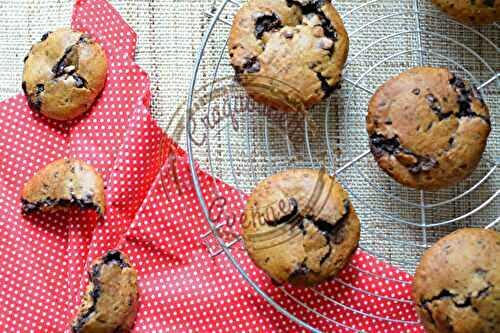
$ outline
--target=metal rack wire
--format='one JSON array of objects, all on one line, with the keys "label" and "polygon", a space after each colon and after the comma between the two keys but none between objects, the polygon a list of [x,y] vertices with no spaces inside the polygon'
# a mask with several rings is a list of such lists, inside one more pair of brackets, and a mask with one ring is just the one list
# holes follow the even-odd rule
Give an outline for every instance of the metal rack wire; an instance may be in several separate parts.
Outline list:
[{"label": "metal rack wire", "polygon": [[[378,216],[398,232],[419,232],[418,241],[399,239],[378,225],[369,230],[372,235],[388,243],[398,252],[410,248],[411,262],[382,255],[368,243],[362,245],[363,249],[411,271],[421,252],[430,245],[433,239],[446,233],[450,229],[436,230],[463,222],[487,228],[497,227],[500,222],[498,215],[498,166],[499,162],[498,147],[490,145],[483,159],[484,164],[468,183],[443,194],[430,194],[401,188],[383,176],[371,162],[366,140],[353,142],[355,131],[343,125],[361,119],[359,114],[354,116],[348,111],[355,108],[356,100],[368,98],[382,81],[371,82],[371,73],[400,57],[409,57],[413,65],[438,64],[445,63],[466,75],[482,92],[486,99],[498,97],[499,81],[498,64],[492,65],[478,53],[461,40],[423,27],[423,19],[434,19],[454,25],[492,49],[497,59],[500,51],[497,45],[482,32],[447,18],[441,13],[428,8],[418,0],[409,0],[405,7],[371,19],[367,22],[350,29],[350,18],[369,8],[381,4],[382,0],[370,0],[346,11],[342,15],[352,41],[359,37],[361,42],[358,50],[352,51],[344,69],[345,98],[336,97],[335,103],[327,102],[317,114],[323,126],[325,152],[320,148],[310,132],[312,118],[303,118],[303,161],[294,160],[295,148],[290,139],[289,126],[292,119],[285,115],[280,151],[284,156],[282,160],[273,155],[274,143],[271,137],[272,127],[271,111],[266,109],[260,116],[246,112],[239,120],[245,129],[237,133],[239,141],[235,139],[230,123],[225,122],[217,128],[211,128],[204,145],[204,166],[212,174],[224,180],[244,192],[249,190],[263,176],[276,170],[276,160],[288,167],[308,165],[314,167],[324,158],[327,169],[339,179],[357,202],[359,210]],[[305,316],[301,316],[270,296],[262,281],[253,281],[240,263],[241,258],[235,254],[235,248],[242,242],[237,232],[225,223],[217,223],[211,219],[208,204],[201,190],[195,166],[198,157],[192,135],[193,104],[197,87],[208,81],[208,110],[216,103],[215,92],[225,69],[230,68],[227,56],[227,33],[233,14],[241,4],[239,0],[224,0],[205,13],[211,19],[198,52],[187,103],[186,142],[194,185],[202,208],[211,229],[200,237],[207,247],[211,256],[225,255],[252,287],[279,311],[311,331],[320,332]],[[361,332],[355,327],[323,313],[321,309],[312,307],[286,287],[279,287],[280,292],[306,313],[312,314],[339,329],[350,332]],[[482,66],[479,72],[480,78],[450,55],[425,46],[425,41],[428,37],[460,49]],[[405,49],[393,52],[357,70],[350,69],[361,63],[367,52],[382,45],[389,45],[397,39],[408,37],[411,42]],[[363,311],[339,302],[318,289],[313,289],[312,293],[334,305],[376,320],[395,322],[410,326],[419,324],[417,320],[401,320]],[[400,216],[390,211],[377,200],[376,206],[360,197],[358,188],[364,186],[369,188],[383,198],[411,210],[410,216]],[[481,195],[476,205],[464,211],[448,213],[445,207],[463,202],[488,183],[493,185],[491,193]],[[397,31],[384,31],[370,39],[365,37],[374,27],[391,19],[403,19],[406,23]],[[340,279],[335,279],[336,283],[369,296],[399,304],[411,304],[411,300],[379,295],[356,287]],[[469,222],[470,218],[492,204],[494,220]],[[348,268],[378,279],[391,280],[391,278],[368,272],[355,264]],[[433,210],[446,210],[445,218],[441,219]],[[223,170],[216,169],[222,158],[228,166]],[[241,177],[241,164],[245,164],[245,170],[250,176]],[[263,128],[262,138],[256,137],[255,128]],[[237,90],[237,84],[229,80],[223,83]],[[332,110],[332,105],[343,104],[343,111]],[[257,160],[266,165],[262,170],[255,166]],[[344,149],[340,158],[335,150],[340,146]],[[500,27],[496,24],[493,31],[497,37]],[[251,126],[257,117],[260,122],[258,126]],[[217,248],[210,242],[210,238],[216,239]],[[214,181],[214,191],[222,192]],[[405,62],[398,70],[411,66]],[[397,280],[396,282],[406,285],[409,281]],[[498,122],[492,114],[493,126]],[[361,184],[353,184],[353,177],[357,180]],[[262,146],[255,152],[258,142]],[[379,172],[375,177],[371,172]],[[211,74],[203,75],[206,70]]]}]

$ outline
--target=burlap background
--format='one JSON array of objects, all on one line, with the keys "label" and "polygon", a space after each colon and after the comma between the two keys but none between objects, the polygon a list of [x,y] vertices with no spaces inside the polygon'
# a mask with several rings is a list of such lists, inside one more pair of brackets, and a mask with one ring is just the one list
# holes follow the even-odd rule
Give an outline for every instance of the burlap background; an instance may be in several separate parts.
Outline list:
[{"label": "burlap background", "polygon": [[[298,119],[301,125],[286,137],[283,128],[285,123],[282,115],[272,113],[265,117],[262,112],[237,111],[238,130],[225,120],[210,129],[210,146],[194,147],[195,157],[215,175],[247,192],[262,177],[278,170],[293,166],[327,166],[331,172],[368,148],[363,124],[367,101],[370,95],[345,82],[342,89],[328,102],[310,112],[309,131],[305,132],[303,119]],[[184,146],[183,121],[185,102],[197,48],[210,21],[202,12],[215,10],[222,1],[164,0],[110,0],[139,35],[136,61],[152,76],[153,114],[160,124]],[[387,215],[415,223],[421,223],[421,210],[382,193],[383,190],[401,199],[419,203],[421,193],[401,188],[378,170],[370,154],[357,164],[367,178],[363,179],[355,168],[348,168],[339,179],[351,190],[354,203],[364,223],[362,245],[379,256],[412,271],[422,249],[439,237],[458,227],[469,225],[485,226],[500,216],[500,200],[496,199],[485,209],[469,218],[453,224],[428,230],[426,244],[422,228],[395,221]],[[465,76],[470,76],[459,66],[435,53],[451,58],[475,76],[479,84],[491,77],[492,73],[467,47],[481,55],[494,71],[498,71],[500,60],[498,49],[473,32],[447,19],[426,0],[419,0],[422,33],[421,44],[425,51],[421,60],[415,52],[405,53],[384,62],[359,82],[371,91],[389,77],[420,62],[451,67]],[[345,17],[346,26],[351,36],[351,61],[345,73],[346,79],[355,80],[384,57],[418,47],[412,0],[379,0]],[[4,99],[21,91],[22,60],[29,48],[44,32],[69,24],[73,1],[57,0],[0,0],[0,98]],[[498,161],[500,137],[497,127],[499,116],[499,86],[493,83],[483,91],[490,106],[494,129],[489,143],[487,156],[472,178],[456,187],[435,193],[424,193],[426,203],[435,203],[452,198],[478,181],[492,166],[491,162]],[[472,210],[492,196],[500,187],[498,171],[476,191],[453,203],[425,210],[425,221],[429,224],[453,219]],[[218,23],[209,39],[198,77],[197,89],[212,81],[220,56],[221,62],[216,78],[230,77],[232,72],[223,49],[229,27],[223,23]],[[244,97],[244,93],[229,79],[217,85],[232,88],[210,106]],[[495,26],[478,29],[497,46],[500,39],[500,29]],[[336,1],[340,13],[345,14],[367,0]],[[237,6],[231,2],[223,12],[223,18],[229,22]],[[411,31],[377,43],[372,47],[362,50],[377,39],[406,30]],[[362,27],[378,17],[403,12],[402,14]],[[209,113],[209,105],[203,105],[198,112],[199,118]],[[198,136],[205,130],[198,121]],[[333,154],[328,154],[327,141],[331,146]],[[289,117],[286,124],[298,121]],[[251,110],[263,110],[253,104]],[[325,118],[326,107],[331,110]]]}]

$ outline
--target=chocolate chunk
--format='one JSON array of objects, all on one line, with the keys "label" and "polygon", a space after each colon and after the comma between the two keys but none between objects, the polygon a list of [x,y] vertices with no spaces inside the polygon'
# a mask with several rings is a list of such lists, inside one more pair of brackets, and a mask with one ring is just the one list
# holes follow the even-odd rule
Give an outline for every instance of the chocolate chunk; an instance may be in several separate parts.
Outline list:
[{"label": "chocolate chunk", "polygon": [[83,88],[87,86],[87,81],[82,77],[75,73],[72,76],[75,81],[75,86],[78,88]]},{"label": "chocolate chunk", "polygon": [[44,84],[37,84],[36,87],[36,93],[35,91],[36,95],[37,95],[41,94],[44,90]]},{"label": "chocolate chunk", "polygon": [[409,167],[409,171],[412,173],[416,174],[422,172],[430,171],[432,169],[437,166],[438,162],[434,159],[422,156],[420,156],[413,154],[413,155],[417,157],[417,163],[412,166]]},{"label": "chocolate chunk", "polygon": [[432,94],[428,94],[427,96],[426,94],[426,99],[431,109],[438,117],[440,121],[450,117],[454,113],[452,112],[444,113],[438,99]]},{"label": "chocolate chunk", "polygon": [[323,234],[327,236],[331,234],[333,232],[334,228],[335,225],[330,223],[326,221],[317,219],[315,221],[314,217],[308,217],[308,219],[312,221],[315,227]]},{"label": "chocolate chunk", "polygon": [[122,252],[120,252],[116,250],[111,250],[113,251],[108,251],[106,255],[103,258],[103,263],[107,265],[112,264],[116,264],[118,265],[122,268],[130,267],[130,266],[124,259],[121,253]]},{"label": "chocolate chunk", "polygon": [[84,43],[82,44],[89,43],[91,41],[91,37],[89,35],[83,34],[82,34],[77,43]]},{"label": "chocolate chunk", "polygon": [[321,88],[324,93],[324,98],[325,98],[331,95],[334,91],[340,87],[340,85],[339,84],[332,86],[329,84],[327,78],[323,76],[320,72],[316,72],[317,77],[321,84]]},{"label": "chocolate chunk", "polygon": [[40,111],[41,107],[41,101],[38,97],[34,97],[28,96],[27,100],[29,105],[31,109],[36,111]]},{"label": "chocolate chunk", "polygon": [[42,34],[41,41],[45,41],[52,32],[50,31],[48,32],[46,32],[43,36]]},{"label": "chocolate chunk", "polygon": [[454,75],[449,81],[450,85],[451,85],[459,89],[464,89],[465,87],[465,82],[463,80],[458,77]]},{"label": "chocolate chunk", "polygon": [[38,209],[38,205],[37,204],[26,201],[23,198],[22,203],[22,212],[26,214],[30,214],[30,213],[35,211]]},{"label": "chocolate chunk", "polygon": [[90,280],[93,285],[93,289],[90,294],[92,303],[86,312],[82,314],[76,323],[71,326],[72,332],[76,333],[80,331],[82,327],[86,324],[90,317],[96,310],[97,302],[100,295],[100,283],[98,279],[102,265],[95,265],[92,269],[90,276]]},{"label": "chocolate chunk", "polygon": [[68,59],[71,52],[72,52],[75,45],[72,45],[66,49],[63,55],[55,65],[53,66],[52,71],[55,75],[55,77],[57,77],[61,76],[65,73],[64,69],[69,65],[69,59]]},{"label": "chocolate chunk", "polygon": [[381,158],[385,154],[394,155],[403,154],[410,155],[416,158],[417,162],[409,167],[408,165],[408,170],[413,173],[417,173],[429,171],[433,168],[438,164],[436,160],[432,158],[424,156],[419,155],[410,150],[406,148],[401,146],[398,136],[391,138],[387,138],[379,134],[375,134],[370,137],[370,147],[373,154],[377,159]]},{"label": "chocolate chunk", "polygon": [[99,298],[100,294],[100,287],[97,283],[97,285],[95,285],[93,291],[92,289],[91,295],[92,299],[98,300],[97,299]]},{"label": "chocolate chunk", "polygon": [[489,295],[489,292],[492,287],[492,286],[490,283],[489,285],[478,292],[477,297],[478,298],[480,298],[485,297]]},{"label": "chocolate chunk", "polygon": [[481,115],[478,114],[473,111],[472,112],[471,106],[469,101],[465,101],[460,98],[459,99],[460,107],[459,111],[456,115],[456,117],[460,118],[467,117],[471,118],[478,117],[482,119],[491,126],[491,122],[489,118],[485,116]]},{"label": "chocolate chunk", "polygon": [[27,215],[32,213],[38,211],[43,208],[53,206],[51,205],[59,204],[64,205],[64,202],[60,202],[60,200],[50,199],[51,198],[47,199],[46,199],[35,202],[30,202],[24,199],[22,199],[22,212]]},{"label": "chocolate chunk", "polygon": [[330,256],[332,252],[332,248],[330,244],[328,244],[328,250],[326,254],[324,255],[323,256],[320,260],[320,267]]},{"label": "chocolate chunk", "polygon": [[260,64],[257,58],[258,57],[252,57],[245,63],[243,67],[243,71],[247,73],[255,73],[260,71]]},{"label": "chocolate chunk", "polygon": [[93,202],[91,197],[89,196],[81,199],[74,196],[70,199],[46,199],[35,202],[29,202],[22,198],[22,212],[27,215],[31,214],[44,208],[56,206],[64,207],[68,207],[72,205],[76,205],[82,210],[95,210],[98,214],[102,213],[100,208]]},{"label": "chocolate chunk", "polygon": [[474,117],[478,117],[482,119],[490,126],[491,126],[490,118],[476,113],[472,109],[472,98],[478,99],[484,106],[484,101],[479,91],[474,87],[470,87],[461,79],[454,75],[449,81],[450,85],[452,85],[458,94],[457,102],[459,105],[459,112],[455,116],[458,118],[468,117],[472,118]]},{"label": "chocolate chunk", "polygon": [[70,201],[76,204],[79,208],[83,210],[90,209],[97,209],[93,201],[92,195],[88,194],[84,197],[82,198],[76,198],[74,195]]},{"label": "chocolate chunk", "polygon": [[[337,41],[337,34],[336,30],[329,19],[326,16],[321,10],[318,14],[320,18],[321,22],[321,25],[324,31],[325,36],[329,38],[333,41]],[[331,53],[333,53],[333,49],[332,48]]]},{"label": "chocolate chunk", "polygon": [[[344,231],[350,211],[350,204],[349,200],[345,200],[344,204],[345,212],[343,216],[337,221],[333,224],[329,223],[329,222],[317,219],[311,216],[307,217],[307,220],[310,220],[319,231],[325,236],[326,240],[331,248],[331,242],[337,245],[343,243],[345,236]],[[325,261],[327,257],[323,257],[321,261]]]},{"label": "chocolate chunk", "polygon": [[299,278],[306,275],[310,272],[310,270],[305,263],[306,262],[302,262],[298,267],[296,267],[294,271],[290,274],[289,279],[292,280],[296,278]]},{"label": "chocolate chunk", "polygon": [[[330,223],[324,220],[316,219],[312,216],[308,216],[307,219],[311,221],[317,229],[323,233],[327,238],[328,242],[332,236],[335,241],[336,234],[344,227],[346,222],[347,222],[347,218],[350,213],[350,200],[345,200],[343,204],[345,211],[341,218],[337,221]],[[335,244],[338,244],[342,241],[338,242],[334,241]]]},{"label": "chocolate chunk", "polygon": [[316,14],[319,18],[321,23],[321,27],[323,28],[325,36],[335,41],[337,40],[337,34],[336,30],[329,19],[324,13],[321,8],[325,4],[325,0],[311,0],[305,5],[300,2],[296,0],[287,0],[287,4],[290,8],[293,4],[299,7],[304,15],[310,14],[312,13]]},{"label": "chocolate chunk", "polygon": [[294,5],[300,7],[303,13],[306,14],[320,10],[321,10],[321,7],[325,4],[325,0],[311,0],[304,4],[297,0],[286,0],[287,4],[288,7],[292,7]]},{"label": "chocolate chunk", "polygon": [[[268,213],[269,212],[271,216],[267,216],[265,217],[265,221],[268,225],[272,226],[276,226],[282,224],[290,224],[296,222],[297,217],[299,216],[298,205],[297,201],[293,198],[289,198],[291,199],[288,199],[288,203],[292,209],[289,213],[285,215],[278,219],[276,219],[276,214],[272,208],[268,209]],[[286,212],[280,211],[276,213],[280,215],[281,215]]]},{"label": "chocolate chunk", "polygon": [[[458,295],[454,294],[447,289],[443,289],[438,295],[431,298],[422,300],[422,306],[428,308],[428,305],[436,301],[441,301],[445,300],[450,299],[457,308],[464,308],[472,306],[472,295],[467,295],[464,300],[457,300]],[[484,294],[488,292],[491,286],[487,286],[489,287],[484,288],[478,292],[476,297],[479,298],[484,296]]]},{"label": "chocolate chunk", "polygon": [[450,290],[444,289],[439,293],[439,294],[429,299],[426,299],[422,301],[422,305],[425,305],[431,303],[435,301],[442,301],[442,300],[455,297],[456,296],[449,291]]},{"label": "chocolate chunk", "polygon": [[383,154],[387,153],[388,154],[393,155],[399,151],[400,145],[399,138],[395,137],[389,139],[379,134],[375,134],[370,137],[370,144],[372,152],[376,158],[380,158]]},{"label": "chocolate chunk", "polygon": [[[89,274],[89,278],[91,289],[89,294],[90,298],[90,306],[84,312],[80,312],[77,318],[73,322],[71,328],[73,333],[79,333],[89,320],[93,316],[97,310],[97,303],[104,292],[101,279],[100,279],[104,265],[119,265],[122,269],[130,266],[126,261],[120,252],[116,250],[110,251],[91,267]],[[114,332],[122,332],[122,327],[117,327]],[[129,305],[132,306],[132,299],[128,299]],[[88,327],[84,329],[88,332]],[[99,321],[99,317],[97,317],[97,321]]]},{"label": "chocolate chunk", "polygon": [[279,29],[282,27],[282,24],[279,18],[278,18],[276,14],[272,13],[271,15],[263,15],[257,18],[255,25],[255,35],[257,39],[261,39],[264,33]]}]

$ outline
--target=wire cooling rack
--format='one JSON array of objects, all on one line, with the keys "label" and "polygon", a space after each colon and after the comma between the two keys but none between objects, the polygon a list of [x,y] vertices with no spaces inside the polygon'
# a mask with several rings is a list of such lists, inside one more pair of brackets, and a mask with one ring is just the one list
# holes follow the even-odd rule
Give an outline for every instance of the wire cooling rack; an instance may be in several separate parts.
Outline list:
[{"label": "wire cooling rack", "polygon": [[[192,169],[193,181],[210,230],[200,238],[207,246],[211,256],[226,255],[253,288],[280,311],[309,330],[319,332],[311,323],[274,299],[266,292],[262,281],[254,281],[240,264],[233,251],[241,242],[238,231],[224,223],[217,224],[211,219],[207,200],[200,188],[195,165],[199,164],[213,175],[236,187],[243,193],[249,193],[258,181],[280,170],[296,167],[324,167],[338,178],[348,191],[362,221],[361,248],[370,253],[412,273],[422,252],[439,238],[457,228],[468,226],[497,228],[500,223],[499,211],[500,177],[498,173],[500,136],[496,127],[498,123],[500,54],[498,44],[500,29],[498,24],[484,28],[472,28],[448,18],[425,1],[337,1],[335,5],[341,14],[350,38],[350,54],[344,69],[342,88],[324,103],[314,108],[307,116],[280,113],[253,102],[233,79],[233,73],[227,54],[227,40],[233,16],[242,3],[238,0],[224,0],[215,3],[205,14],[211,18],[198,51],[187,103],[187,147]],[[472,176],[457,186],[436,192],[417,191],[400,186],[378,169],[368,149],[368,137],[364,128],[367,103],[376,88],[386,80],[404,70],[419,65],[447,67],[476,84],[490,108],[493,129],[482,161]],[[296,306],[346,331],[360,332],[355,328],[324,314],[321,309],[313,308],[285,287],[280,287],[282,293]],[[339,302],[314,289],[313,293],[355,313],[408,325],[418,325],[418,321],[408,321],[371,314]],[[398,303],[411,303],[411,300],[383,296],[348,285],[359,292]],[[217,249],[209,240],[210,236],[217,241]],[[221,191],[214,182],[214,191]]]}]

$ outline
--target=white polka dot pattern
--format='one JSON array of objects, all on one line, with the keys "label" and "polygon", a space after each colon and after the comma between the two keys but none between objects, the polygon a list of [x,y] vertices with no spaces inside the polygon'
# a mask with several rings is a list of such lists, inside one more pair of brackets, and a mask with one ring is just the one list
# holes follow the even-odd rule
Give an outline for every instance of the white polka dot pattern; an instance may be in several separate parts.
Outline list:
[{"label": "white polka dot pattern", "polygon": [[[0,305],[0,332],[68,332],[68,323],[80,301],[86,281],[85,270],[91,260],[116,246],[127,252],[139,273],[141,304],[134,332],[300,332],[300,327],[286,319],[253,290],[223,254],[211,259],[199,236],[209,230],[193,188],[185,152],[163,134],[148,112],[150,102],[149,81],[146,73],[133,62],[136,35],[110,4],[102,0],[77,0],[73,16],[73,28],[89,33],[103,45],[110,63],[106,88],[90,112],[69,124],[52,121],[30,111],[22,94],[0,103],[0,174],[2,194],[0,198]],[[278,288],[272,285],[264,273],[255,268],[239,242],[231,249],[232,253],[251,278],[280,305],[312,325],[326,331],[353,332],[348,327],[369,332],[424,332],[420,325],[402,321],[417,321],[410,299],[411,276],[360,251],[337,281],[324,284],[315,290],[307,289]],[[66,156],[79,158],[95,166],[105,179],[108,210],[105,217],[97,221],[96,213],[74,211],[69,213],[41,214],[25,217],[20,214],[19,190],[36,170],[55,159]],[[207,202],[217,203],[211,213],[214,221],[226,218],[215,208],[224,202],[230,215],[230,222],[236,225],[245,199],[241,193],[202,171],[197,169],[203,193]],[[304,306],[317,310],[320,314],[306,310]],[[227,237],[234,237],[234,232],[227,232]],[[301,306],[292,297],[303,302]]]}]

